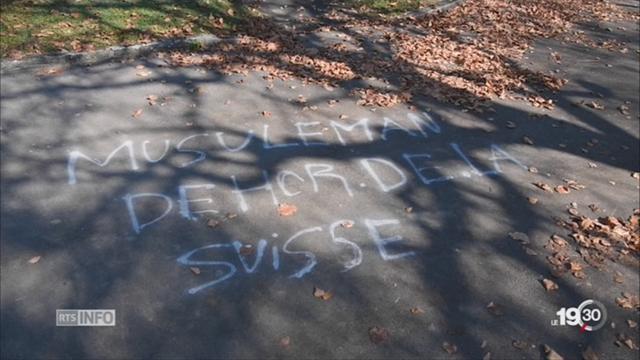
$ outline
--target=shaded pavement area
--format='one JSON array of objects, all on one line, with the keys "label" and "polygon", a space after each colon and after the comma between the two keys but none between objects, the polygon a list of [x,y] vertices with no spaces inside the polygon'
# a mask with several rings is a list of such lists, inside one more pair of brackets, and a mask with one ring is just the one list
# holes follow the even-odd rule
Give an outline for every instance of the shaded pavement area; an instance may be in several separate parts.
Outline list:
[{"label": "shaded pavement area", "polygon": [[[578,213],[591,218],[611,216],[626,220],[638,206],[639,132],[638,24],[631,22],[583,24],[584,35],[599,42],[625,43],[628,51],[593,48],[552,39],[538,40],[515,66],[537,74],[560,74],[569,81],[559,92],[545,94],[556,106],[546,110],[517,99],[491,99],[490,110],[480,113],[423,94],[391,107],[363,107],[348,86],[328,86],[292,78],[274,81],[268,71],[230,74],[201,67],[178,67],[166,56],[58,70],[30,69],[2,73],[1,129],[2,191],[1,266],[2,358],[273,358],[481,358],[490,352],[493,359],[541,358],[544,343],[566,358],[579,358],[588,347],[603,358],[636,358],[638,353],[638,305],[623,310],[615,301],[624,292],[638,298],[638,250],[598,269],[584,264],[584,277],[552,275],[546,245],[554,233],[570,241],[568,230],[555,223]],[[581,333],[577,327],[550,325],[561,307],[575,307],[588,298],[605,305],[609,320],[601,330]],[[55,309],[116,309],[116,327],[55,327]],[[534,182],[557,186],[578,183],[567,194],[539,189]],[[553,279],[559,289],[546,291],[541,280]],[[580,260],[573,241],[568,256]],[[314,288],[330,292],[331,296],[314,296]],[[631,338],[634,349],[619,342]],[[637,1],[625,5],[637,10]]]}]

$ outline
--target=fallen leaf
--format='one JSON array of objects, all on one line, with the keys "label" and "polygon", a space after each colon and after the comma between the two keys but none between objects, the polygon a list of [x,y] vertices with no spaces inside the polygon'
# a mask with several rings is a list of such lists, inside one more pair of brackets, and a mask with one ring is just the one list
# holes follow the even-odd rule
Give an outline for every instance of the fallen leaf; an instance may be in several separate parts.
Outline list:
[{"label": "fallen leaf", "polygon": [[414,307],[410,309],[411,314],[416,315],[424,314],[425,312],[424,310],[419,307]]},{"label": "fallen leaf", "polygon": [[629,319],[627,320],[626,321],[629,328],[635,328],[639,325],[638,324],[636,321]]},{"label": "fallen leaf", "polygon": [[342,115],[339,115],[339,119],[344,119],[348,118],[348,116],[344,114],[340,114]]},{"label": "fallen leaf", "polygon": [[528,170],[529,172],[534,173],[538,173],[538,169],[535,167],[529,167]]},{"label": "fallen leaf", "polygon": [[504,315],[504,310],[503,312],[502,306],[497,304],[492,301],[486,307],[489,313],[495,316],[500,316]]},{"label": "fallen leaf", "polygon": [[545,355],[545,359],[548,360],[563,360],[563,357],[561,356],[554,350],[549,346],[545,344],[543,346],[543,350]]},{"label": "fallen leaf", "polygon": [[629,109],[630,108],[626,105],[621,105],[616,109],[618,109],[620,113],[624,115],[628,115],[630,114]]},{"label": "fallen leaf", "polygon": [[534,141],[530,138],[528,136],[524,136],[523,138],[523,142],[526,144],[530,145],[534,145]]},{"label": "fallen leaf", "polygon": [[262,111],[260,114],[264,117],[271,117],[272,115],[272,113],[268,111]]},{"label": "fallen leaf", "polygon": [[199,275],[201,272],[201,270],[197,267],[190,267],[190,271],[195,275]]},{"label": "fallen leaf", "polygon": [[354,222],[349,220],[350,221],[345,221],[340,223],[340,226],[346,228],[352,228],[354,226]]},{"label": "fallen leaf", "polygon": [[246,256],[253,255],[255,252],[255,248],[251,245],[243,245],[240,249],[239,251],[241,255]]},{"label": "fallen leaf", "polygon": [[375,344],[379,344],[388,340],[389,340],[390,336],[390,335],[387,329],[386,329],[382,327],[374,326],[368,329],[370,341],[374,343]]},{"label": "fallen leaf", "polygon": [[542,280],[542,284],[546,291],[553,291],[558,290],[559,287],[558,286],[554,281],[545,278],[545,279]]},{"label": "fallen leaf", "polygon": [[219,221],[215,219],[209,219],[207,222],[207,226],[211,228],[214,228],[220,225],[220,221]]},{"label": "fallen leaf", "polygon": [[620,284],[624,282],[624,279],[621,273],[617,272],[616,273],[613,278],[614,282]]},{"label": "fallen leaf", "polygon": [[448,342],[443,342],[442,347],[448,354],[453,354],[457,352],[457,346]]},{"label": "fallen leaf", "polygon": [[529,197],[526,199],[530,202],[529,203],[534,205],[538,203],[539,201],[539,199],[535,197]]},{"label": "fallen leaf", "polygon": [[640,307],[640,301],[638,300],[638,296],[634,296],[627,293],[623,292],[621,297],[616,298],[615,300],[617,305],[624,309],[631,309],[635,308]]},{"label": "fallen leaf", "polygon": [[640,180],[640,172],[635,172],[631,174],[632,177],[636,179]]},{"label": "fallen leaf", "polygon": [[522,350],[528,348],[528,344],[526,342],[518,340],[513,340],[512,342],[512,346],[518,349]]},{"label": "fallen leaf", "polygon": [[283,217],[286,217],[294,215],[297,211],[298,209],[295,205],[286,203],[282,203],[278,205],[278,214]]},{"label": "fallen leaf", "polygon": [[566,194],[570,193],[571,190],[566,186],[562,185],[559,185],[554,188],[554,189],[557,193],[562,194]]},{"label": "fallen leaf", "polygon": [[137,76],[142,77],[147,77],[151,75],[151,72],[149,70],[142,68],[143,69],[139,69],[136,73]]},{"label": "fallen leaf", "polygon": [[54,67],[43,68],[37,72],[37,75],[45,77],[51,77],[58,76],[64,73],[64,69],[63,68],[58,66],[54,66]]},{"label": "fallen leaf", "polygon": [[288,336],[284,336],[286,337],[282,337],[279,342],[279,345],[284,348],[288,348],[289,347],[291,342],[291,338]]},{"label": "fallen leaf", "polygon": [[41,260],[41,256],[36,256],[32,257],[28,262],[31,264],[35,264],[37,263]]},{"label": "fallen leaf", "polygon": [[582,353],[582,356],[583,360],[599,360],[599,357],[591,347],[592,346],[588,346]]},{"label": "fallen leaf", "polygon": [[405,207],[404,211],[407,213],[412,213],[413,211],[413,207]]},{"label": "fallen leaf", "polygon": [[515,240],[519,241],[523,244],[529,244],[530,242],[528,235],[524,233],[520,232],[512,232],[508,234],[513,240]]},{"label": "fallen leaf", "polygon": [[566,211],[570,212],[568,213],[574,216],[577,216],[579,213],[580,212],[576,209],[574,208],[570,208]]},{"label": "fallen leaf", "polygon": [[141,116],[143,112],[143,109],[139,109],[135,111],[134,111],[131,116],[134,118],[137,118]]},{"label": "fallen leaf", "polygon": [[146,97],[146,101],[147,99],[149,105],[151,106],[155,105],[157,100],[158,100],[158,96],[154,95],[149,95]]},{"label": "fallen leaf", "polygon": [[597,110],[604,110],[605,108],[605,106],[595,101],[590,101],[592,102],[586,103],[587,106]]},{"label": "fallen leaf", "polygon": [[314,287],[313,292],[314,297],[326,301],[330,300],[333,296],[334,295],[330,292],[324,290],[317,287]]},{"label": "fallen leaf", "polygon": [[534,183],[532,184],[543,190],[548,192],[552,192],[553,190],[551,186],[545,183],[539,182]]}]

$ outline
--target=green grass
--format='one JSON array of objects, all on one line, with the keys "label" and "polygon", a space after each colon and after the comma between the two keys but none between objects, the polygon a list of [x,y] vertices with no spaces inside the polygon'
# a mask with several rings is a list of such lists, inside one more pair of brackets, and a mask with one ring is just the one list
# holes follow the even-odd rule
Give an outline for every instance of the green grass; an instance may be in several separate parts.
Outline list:
[{"label": "green grass", "polygon": [[359,9],[364,12],[369,13],[394,14],[415,10],[416,10],[422,6],[438,3],[438,0],[348,0],[351,6]]},{"label": "green grass", "polygon": [[[237,7],[228,0],[131,0],[3,0],[0,15],[0,56],[4,57],[54,52],[62,50],[79,51],[116,45],[125,45],[163,38],[188,36],[194,34],[217,32],[234,29],[246,14],[243,8]],[[223,23],[215,20],[223,18]]]}]

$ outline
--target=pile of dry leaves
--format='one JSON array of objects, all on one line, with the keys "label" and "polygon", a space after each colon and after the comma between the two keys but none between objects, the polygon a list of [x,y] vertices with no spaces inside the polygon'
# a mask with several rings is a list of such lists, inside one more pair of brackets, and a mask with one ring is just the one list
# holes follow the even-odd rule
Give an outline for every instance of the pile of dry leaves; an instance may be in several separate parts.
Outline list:
[{"label": "pile of dry leaves", "polygon": [[[637,266],[640,253],[640,209],[635,209],[627,221],[611,216],[594,219],[581,215],[574,216],[568,221],[558,219],[558,224],[571,231],[570,237],[583,261],[587,264],[599,269],[604,269],[606,260],[628,263]],[[583,263],[569,255],[569,250],[573,249],[567,240],[558,235],[553,235],[545,247],[553,254],[546,259],[552,266],[552,273],[558,277],[569,271],[577,278],[584,278]],[[614,277],[614,281],[622,283],[622,278]]]},{"label": "pile of dry leaves", "polygon": [[[218,69],[226,73],[246,74],[250,70],[264,71],[268,80],[296,78],[308,82],[335,86],[351,80],[370,79],[380,80],[387,85],[356,90],[364,105],[389,106],[410,101],[415,96],[427,95],[479,111],[487,105],[487,100],[497,97],[517,97],[528,101],[537,107],[552,108],[554,102],[542,96],[541,89],[557,91],[565,84],[566,80],[525,69],[519,65],[519,60],[535,39],[557,37],[590,46],[599,46],[614,51],[627,51],[623,44],[593,42],[573,26],[578,23],[600,20],[637,19],[639,15],[628,12],[603,0],[470,0],[445,14],[435,14],[420,18],[398,19],[361,17],[356,14],[334,9],[319,17],[307,18],[303,26],[282,26],[265,17],[248,18],[243,35],[221,45],[207,53],[173,52],[166,57],[175,65],[202,65]],[[332,33],[340,40],[320,47],[309,47],[308,38],[318,38],[323,33]],[[556,63],[562,59],[556,54]]]}]

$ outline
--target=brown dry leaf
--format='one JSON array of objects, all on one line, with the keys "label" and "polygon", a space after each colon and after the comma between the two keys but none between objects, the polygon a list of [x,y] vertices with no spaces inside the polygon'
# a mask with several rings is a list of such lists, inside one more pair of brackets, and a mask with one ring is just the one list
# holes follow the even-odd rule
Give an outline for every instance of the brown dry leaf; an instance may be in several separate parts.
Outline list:
[{"label": "brown dry leaf", "polygon": [[617,272],[616,273],[613,278],[614,282],[620,284],[624,282],[624,279],[621,273]]},{"label": "brown dry leaf", "polygon": [[151,106],[155,105],[158,99],[158,96],[154,95],[151,94],[146,97],[146,101],[147,100],[149,105]]},{"label": "brown dry leaf", "polygon": [[605,108],[605,106],[595,101],[590,101],[592,102],[586,103],[587,106],[597,110],[604,110]]},{"label": "brown dry leaf", "polygon": [[271,117],[272,115],[272,113],[268,111],[262,111],[260,114],[264,117]]},{"label": "brown dry leaf", "polygon": [[504,312],[502,306],[497,304],[492,301],[486,307],[489,313],[495,316],[500,316],[504,315]]},{"label": "brown dry leaf", "polygon": [[453,354],[457,352],[457,346],[448,342],[443,342],[442,347],[448,354]]},{"label": "brown dry leaf", "polygon": [[591,347],[592,346],[588,346],[582,353],[582,356],[583,360],[599,360],[599,356],[597,354]]},{"label": "brown dry leaf", "polygon": [[388,341],[390,337],[390,335],[387,329],[386,329],[382,327],[374,326],[370,328],[369,328],[368,332],[371,343],[372,342],[375,344],[379,344],[383,342]]},{"label": "brown dry leaf", "polygon": [[44,68],[35,73],[39,76],[44,77],[52,77],[61,75],[65,72],[63,68],[58,66],[53,67]]},{"label": "brown dry leaf", "polygon": [[527,197],[528,202],[533,205],[537,204],[539,201],[539,199],[535,197]]},{"label": "brown dry leaf", "polygon": [[253,255],[255,252],[255,248],[251,245],[247,245],[249,244],[241,246],[239,251],[241,255],[246,256]]},{"label": "brown dry leaf", "polygon": [[333,296],[334,295],[330,292],[324,290],[317,287],[314,287],[313,292],[314,297],[326,301],[330,300]]},{"label": "brown dry leaf", "polygon": [[137,118],[141,116],[143,112],[143,109],[138,109],[134,111],[131,115],[133,118]]},{"label": "brown dry leaf", "polygon": [[345,221],[340,223],[340,226],[344,228],[352,228],[354,226],[354,222],[349,220],[350,221]]},{"label": "brown dry leaf", "polygon": [[425,313],[425,312],[422,308],[418,307],[414,307],[410,309],[410,313],[414,315],[420,315]]},{"label": "brown dry leaf", "polygon": [[508,234],[513,240],[521,241],[520,242],[524,245],[529,244],[530,242],[528,235],[524,233],[520,232],[512,232]]},{"label": "brown dry leaf", "polygon": [[617,305],[624,309],[632,309],[640,307],[640,303],[638,299],[638,296],[634,296],[630,294],[623,292],[621,297],[617,297],[615,301]]},{"label": "brown dry leaf", "polygon": [[32,257],[28,262],[31,264],[35,264],[37,263],[41,260],[41,256],[36,256]]},{"label": "brown dry leaf", "polygon": [[558,290],[559,287],[558,286],[555,282],[549,279],[546,278],[542,280],[542,284],[546,291],[553,291]]},{"label": "brown dry leaf", "polygon": [[618,106],[618,108],[617,108],[621,114],[625,115],[629,115],[630,113],[629,109],[630,110],[628,106],[623,104],[623,105]]},{"label": "brown dry leaf", "polygon": [[545,344],[543,346],[543,351],[545,355],[545,359],[548,360],[563,360],[563,357],[561,356],[554,350],[549,346]]},{"label": "brown dry leaf", "polygon": [[524,341],[517,340],[513,340],[512,342],[512,346],[518,349],[523,350],[527,348],[528,348],[528,343]]},{"label": "brown dry leaf", "polygon": [[195,275],[199,275],[201,272],[201,270],[197,267],[190,267],[190,271]]},{"label": "brown dry leaf", "polygon": [[569,208],[568,210],[567,208],[568,213],[574,216],[578,216],[579,212],[576,208]]},{"label": "brown dry leaf", "polygon": [[139,69],[138,70],[136,73],[137,76],[142,77],[147,77],[151,75],[152,73],[148,70],[143,67]]},{"label": "brown dry leaf", "polygon": [[279,341],[279,345],[283,348],[287,348],[289,347],[291,342],[291,338],[288,336],[283,336]]},{"label": "brown dry leaf", "polygon": [[539,182],[534,183],[532,184],[543,190],[548,192],[552,192],[553,190],[551,186],[545,183]]},{"label": "brown dry leaf", "polygon": [[348,118],[348,116],[344,114],[340,114],[342,115],[339,115],[339,119],[344,119]]},{"label": "brown dry leaf", "polygon": [[559,185],[554,188],[554,189],[557,193],[562,194],[567,194],[571,191],[569,187],[563,185]]},{"label": "brown dry leaf", "polygon": [[407,213],[412,213],[413,211],[413,207],[405,207],[404,210]]},{"label": "brown dry leaf", "polygon": [[297,211],[298,209],[296,205],[285,203],[281,203],[280,205],[279,203],[277,210],[279,215],[283,217],[286,217],[294,215]]}]

